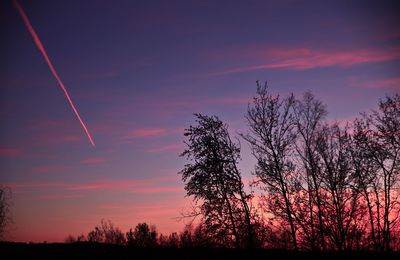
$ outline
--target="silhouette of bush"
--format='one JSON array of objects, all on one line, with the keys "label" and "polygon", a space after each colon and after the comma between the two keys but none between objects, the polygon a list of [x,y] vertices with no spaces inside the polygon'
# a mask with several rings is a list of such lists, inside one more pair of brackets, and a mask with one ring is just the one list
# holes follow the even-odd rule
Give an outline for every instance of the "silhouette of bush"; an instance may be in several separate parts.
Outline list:
[{"label": "silhouette of bush", "polygon": [[10,210],[9,209],[10,205],[11,191],[8,187],[0,186],[0,240],[2,239],[6,230],[7,224],[8,226],[11,222]]},{"label": "silhouette of bush", "polygon": [[134,230],[130,229],[130,230],[126,235],[127,244],[130,246],[144,248],[152,248],[157,247],[158,243],[157,242],[157,237],[158,235],[155,226],[151,226],[151,227],[146,223],[138,223]]},{"label": "silhouette of bush", "polygon": [[120,229],[114,226],[111,222],[112,221],[106,221],[102,220],[100,226],[96,226],[93,230],[88,233],[87,239],[89,242],[98,243],[104,243],[111,244],[122,245],[126,244],[125,236],[124,235]]}]

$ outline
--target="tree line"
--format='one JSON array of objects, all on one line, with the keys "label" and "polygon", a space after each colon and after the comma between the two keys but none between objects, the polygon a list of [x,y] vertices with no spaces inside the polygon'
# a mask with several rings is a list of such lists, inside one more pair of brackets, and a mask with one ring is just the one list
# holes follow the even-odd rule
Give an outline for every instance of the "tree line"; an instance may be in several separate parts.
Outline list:
[{"label": "tree line", "polygon": [[134,229],[131,228],[128,232],[124,233],[109,220],[108,221],[102,220],[100,225],[96,225],[94,229],[89,232],[86,236],[83,234],[76,236],[70,235],[65,239],[64,243],[101,243],[118,245],[122,245],[134,248],[200,248],[221,247],[221,245],[214,244],[213,245],[208,233],[203,225],[186,225],[183,231],[179,232],[173,232],[167,235],[159,234],[155,225],[149,225],[145,222],[137,224]]},{"label": "tree line", "polygon": [[253,191],[245,188],[238,165],[240,158],[240,140],[233,141],[229,134],[228,126],[217,117],[196,114],[196,124],[185,130],[186,150],[180,155],[189,161],[180,173],[188,195],[194,199],[195,207],[186,217],[200,217],[201,223],[214,244],[238,248],[263,247],[299,250],[354,250],[367,249],[380,251],[399,250],[399,216],[400,212],[399,197],[400,157],[400,95],[387,96],[379,101],[377,109],[361,115],[352,122],[345,125],[327,120],[327,107],[312,94],[307,92],[299,99],[292,94],[285,97],[271,94],[267,84],[257,83],[257,91],[245,114],[248,131],[239,135],[250,146],[252,154],[256,160],[251,187]]}]

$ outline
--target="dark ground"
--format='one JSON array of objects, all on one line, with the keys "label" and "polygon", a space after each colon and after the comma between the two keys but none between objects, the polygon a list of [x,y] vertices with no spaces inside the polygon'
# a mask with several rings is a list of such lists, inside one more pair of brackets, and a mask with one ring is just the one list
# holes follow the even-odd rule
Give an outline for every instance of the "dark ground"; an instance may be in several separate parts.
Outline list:
[{"label": "dark ground", "polygon": [[187,259],[191,260],[204,259],[241,259],[245,260],[250,259],[277,259],[281,260],[290,259],[320,259],[324,260],[331,259],[352,259],[356,260],[367,259],[375,259],[379,260],[390,259],[396,259],[400,260],[400,252],[396,252],[382,253],[365,251],[349,252],[319,252],[315,253],[307,252],[298,252],[278,250],[248,250],[191,248],[179,249],[166,248],[146,249],[130,248],[125,246],[85,243],[64,244],[60,243],[42,243],[38,244],[28,243],[22,243],[0,242],[0,259],[106,259],[142,259],[146,260],[153,259]]}]

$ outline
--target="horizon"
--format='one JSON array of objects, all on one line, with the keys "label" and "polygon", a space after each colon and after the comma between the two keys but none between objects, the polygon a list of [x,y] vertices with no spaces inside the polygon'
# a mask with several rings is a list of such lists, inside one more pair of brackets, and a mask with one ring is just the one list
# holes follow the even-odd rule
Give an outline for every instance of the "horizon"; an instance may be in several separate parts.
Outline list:
[{"label": "horizon", "polygon": [[[8,241],[61,242],[69,235],[86,234],[103,220],[109,220],[125,232],[142,222],[155,225],[160,233],[180,232],[185,224],[174,219],[192,202],[185,195],[184,184],[177,173],[183,169],[186,160],[178,156],[185,149],[183,131],[195,122],[194,113],[217,116],[229,126],[232,137],[247,131],[244,117],[248,104],[256,93],[256,81],[267,82],[272,93],[284,96],[293,93],[299,98],[309,90],[328,107],[327,121],[350,122],[362,112],[376,108],[380,98],[400,92],[400,57],[399,8],[396,2],[360,1],[329,1],[325,2],[301,1],[257,1],[249,3],[240,1],[151,1],[147,2],[125,1],[110,2],[106,1],[44,1],[34,2],[19,0],[19,4],[25,12],[52,62],[51,66],[46,62],[12,1],[3,1],[0,5],[0,32],[4,40],[0,42],[3,60],[0,65],[1,94],[0,162],[1,169],[0,184],[12,188],[11,213],[13,221],[5,235]],[[247,144],[242,140],[240,168],[246,187],[256,163]],[[91,134],[96,146],[80,123],[49,68],[53,65]]]}]

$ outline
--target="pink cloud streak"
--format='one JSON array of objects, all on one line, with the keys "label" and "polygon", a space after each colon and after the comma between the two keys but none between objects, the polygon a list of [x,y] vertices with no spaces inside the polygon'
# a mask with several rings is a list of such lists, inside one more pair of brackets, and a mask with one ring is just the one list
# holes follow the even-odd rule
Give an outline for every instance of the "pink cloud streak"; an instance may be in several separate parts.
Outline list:
[{"label": "pink cloud streak", "polygon": [[178,133],[183,133],[183,129],[179,128],[175,129],[165,128],[139,128],[129,132],[124,138],[126,139],[143,138],[156,138],[168,135],[170,135]]},{"label": "pink cloud streak", "polygon": [[213,74],[215,75],[219,75],[266,69],[286,69],[303,70],[324,67],[346,67],[358,64],[380,62],[400,59],[400,47],[392,47],[392,48],[376,50],[369,49],[338,51],[332,51],[314,50],[307,48],[275,48],[259,51],[256,56],[263,57],[270,62],[261,64],[234,68]]},{"label": "pink cloud streak", "polygon": [[95,157],[91,157],[93,158],[87,158],[80,161],[81,164],[91,165],[95,165],[103,163],[107,161],[105,158]]},{"label": "pink cloud streak", "polygon": [[68,193],[72,191],[74,192],[81,191],[101,191],[106,190],[115,191],[119,191],[136,194],[147,194],[183,192],[183,187],[177,185],[176,180],[177,182],[176,176],[173,177],[161,177],[145,179],[141,179],[133,180],[135,179],[119,180],[100,180],[84,183],[58,182],[16,182],[0,183],[5,186],[10,187],[18,193],[24,193],[30,190],[30,191],[38,189],[43,190],[48,189],[50,193],[54,189],[58,192],[62,191]]},{"label": "pink cloud streak", "polygon": [[127,138],[141,138],[154,137],[158,137],[166,135],[168,131],[166,130],[168,129],[160,128],[139,128],[141,129],[136,129],[130,132],[126,137]]},{"label": "pink cloud streak", "polygon": [[400,77],[388,78],[376,80],[373,80],[361,79],[357,77],[351,77],[350,76],[349,81],[350,86],[359,88],[372,89],[385,89],[400,90]]},{"label": "pink cloud streak", "polygon": [[41,174],[53,172],[57,172],[65,170],[68,167],[61,165],[40,165],[42,166],[38,166],[32,167],[32,172],[34,173]]},{"label": "pink cloud streak", "polygon": [[162,146],[154,147],[150,148],[145,151],[148,153],[156,153],[169,152],[178,151],[182,150],[183,152],[184,145],[181,143],[175,143],[177,144],[160,145]]},{"label": "pink cloud streak", "polygon": [[23,150],[19,148],[9,147],[0,147],[0,157],[17,157],[23,154]]}]

